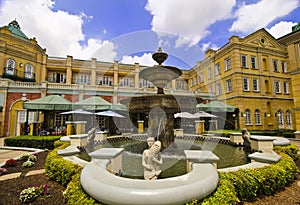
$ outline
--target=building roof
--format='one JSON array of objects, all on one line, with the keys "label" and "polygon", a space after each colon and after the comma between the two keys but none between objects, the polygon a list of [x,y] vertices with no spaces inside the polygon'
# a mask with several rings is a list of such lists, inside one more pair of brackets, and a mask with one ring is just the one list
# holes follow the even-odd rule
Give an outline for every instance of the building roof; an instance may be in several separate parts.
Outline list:
[{"label": "building roof", "polygon": [[11,22],[6,26],[0,27],[0,29],[3,28],[5,28],[9,30],[12,34],[16,36],[24,39],[29,40],[29,38],[22,32],[20,27],[17,21],[15,20],[14,20]]}]

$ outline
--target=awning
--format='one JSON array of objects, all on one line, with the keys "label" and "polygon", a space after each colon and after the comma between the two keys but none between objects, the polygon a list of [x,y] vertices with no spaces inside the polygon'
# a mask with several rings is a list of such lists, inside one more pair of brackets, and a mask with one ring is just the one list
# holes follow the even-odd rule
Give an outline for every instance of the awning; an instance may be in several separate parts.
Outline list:
[{"label": "awning", "polygon": [[84,99],[84,100],[74,103],[73,106],[76,109],[93,110],[109,110],[111,107],[113,105],[99,96],[92,96],[92,97]]},{"label": "awning", "polygon": [[212,101],[212,102],[205,104],[197,104],[196,107],[197,108],[200,110],[207,112],[234,112],[236,108],[237,107],[232,106],[222,102],[218,101]]},{"label": "awning", "polygon": [[23,107],[24,109],[35,110],[71,110],[72,108],[72,103],[63,97],[59,95],[49,95],[51,96],[46,96],[38,99],[26,102],[23,103]]}]

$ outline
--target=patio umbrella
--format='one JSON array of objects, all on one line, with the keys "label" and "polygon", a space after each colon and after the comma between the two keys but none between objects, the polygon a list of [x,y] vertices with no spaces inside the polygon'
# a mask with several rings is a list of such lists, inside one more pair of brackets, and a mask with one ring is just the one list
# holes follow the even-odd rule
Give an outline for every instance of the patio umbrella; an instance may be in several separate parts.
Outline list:
[{"label": "patio umbrella", "polygon": [[218,101],[213,101],[211,102],[206,104],[202,104],[202,103],[196,105],[196,109],[197,108],[206,112],[234,112],[236,108],[237,107],[232,106],[222,102]]},{"label": "patio umbrella", "polygon": [[60,113],[62,115],[74,114],[78,114],[89,115],[94,113],[90,112],[80,109],[76,109],[78,110],[74,110]]},{"label": "patio umbrella", "polygon": [[59,95],[52,95],[48,96],[42,97],[41,98],[23,103],[23,107],[24,109],[35,110],[71,110],[72,108],[72,103],[63,97]]},{"label": "patio umbrella", "polygon": [[77,109],[92,110],[107,110],[111,108],[112,104],[107,101],[99,96],[94,96],[90,97],[75,103],[73,105],[74,108]]},{"label": "patio umbrella", "polygon": [[128,108],[124,105],[120,103],[116,104],[111,105],[111,108],[109,109],[113,110],[126,111],[127,109]]},{"label": "patio umbrella", "polygon": [[193,115],[197,117],[198,118],[202,117],[203,118],[209,118],[209,117],[213,118],[217,118],[217,116],[203,111],[200,111],[193,114]]},{"label": "patio umbrella", "polygon": [[104,111],[100,112],[94,114],[96,115],[103,116],[116,117],[120,118],[124,118],[125,117],[117,113],[110,110],[106,110],[108,111]]},{"label": "patio umbrella", "polygon": [[176,118],[180,117],[181,118],[192,118],[190,119],[194,118],[198,118],[196,117],[192,114],[188,112],[180,112],[182,113],[178,113],[174,114],[175,119]]}]

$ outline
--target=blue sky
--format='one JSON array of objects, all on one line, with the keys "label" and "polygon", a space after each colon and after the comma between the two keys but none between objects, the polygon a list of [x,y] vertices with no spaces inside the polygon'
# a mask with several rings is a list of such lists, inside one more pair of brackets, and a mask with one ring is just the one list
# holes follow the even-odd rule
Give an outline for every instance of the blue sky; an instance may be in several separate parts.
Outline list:
[{"label": "blue sky", "polygon": [[122,63],[131,64],[137,62],[143,65],[154,65],[151,55],[159,45],[169,54],[169,58],[164,64],[177,66],[183,69],[190,69],[198,61],[203,59],[205,51],[209,48],[217,49],[226,44],[232,35],[243,37],[263,27],[276,38],[291,32],[291,27],[300,21],[300,0],[247,0],[241,1],[233,0],[150,0],[31,0],[0,0],[0,26],[6,25],[15,18],[19,23],[22,30],[27,36],[36,38],[40,46],[47,49],[48,56],[65,57],[69,54],[78,59],[90,59],[94,57],[98,60],[111,62],[117,60]]}]

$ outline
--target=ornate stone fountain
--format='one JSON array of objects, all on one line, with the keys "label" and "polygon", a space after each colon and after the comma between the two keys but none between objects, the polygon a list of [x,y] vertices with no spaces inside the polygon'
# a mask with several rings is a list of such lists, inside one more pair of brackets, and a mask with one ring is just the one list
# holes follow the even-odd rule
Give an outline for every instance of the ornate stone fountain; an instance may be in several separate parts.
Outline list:
[{"label": "ornate stone fountain", "polygon": [[163,65],[163,62],[168,58],[168,54],[162,51],[161,47],[159,47],[157,52],[153,53],[152,58],[159,64],[152,67],[148,67],[140,71],[139,75],[140,77],[153,83],[157,88],[157,94],[152,95],[136,96],[132,97],[129,102],[129,111],[130,115],[142,114],[148,116],[148,136],[153,137],[157,140],[162,141],[162,149],[168,148],[174,141],[174,115],[175,113],[184,111],[195,112],[195,108],[197,103],[199,103],[202,99],[198,99],[194,96],[179,96],[168,94],[164,94],[164,89],[171,81],[181,77],[182,71],[176,67]]}]

